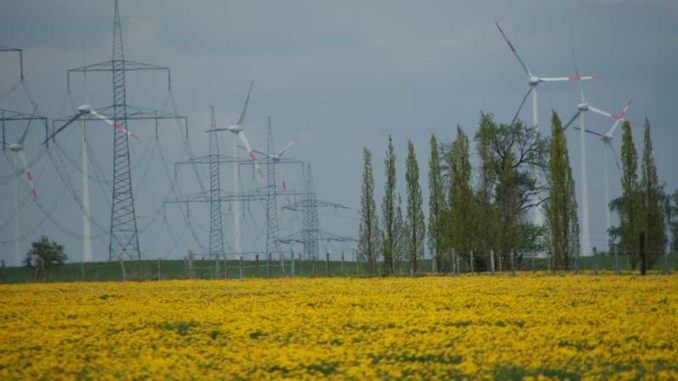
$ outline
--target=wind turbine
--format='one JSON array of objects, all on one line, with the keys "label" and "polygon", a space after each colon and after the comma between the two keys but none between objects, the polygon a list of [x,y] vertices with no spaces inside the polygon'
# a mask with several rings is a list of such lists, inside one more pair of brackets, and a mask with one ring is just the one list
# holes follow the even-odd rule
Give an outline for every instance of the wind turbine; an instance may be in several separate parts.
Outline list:
[{"label": "wind turbine", "polygon": [[[591,244],[589,220],[588,180],[587,175],[586,138],[585,139],[586,132],[584,115],[588,110],[616,121],[622,118],[592,106],[586,100],[581,82],[579,84],[579,102],[577,105],[577,111],[569,121],[565,125],[562,130],[566,130],[579,117],[580,153],[580,189],[582,204],[582,251],[584,254],[591,253]],[[578,74],[578,68],[576,70]]]},{"label": "wind turbine", "polygon": [[90,217],[91,213],[90,202],[90,194],[88,174],[88,164],[87,143],[85,131],[85,116],[90,115],[106,122],[115,128],[131,136],[139,141],[139,136],[128,131],[127,129],[101,114],[84,102],[78,108],[78,113],[74,115],[68,120],[42,143],[45,144],[54,139],[56,135],[62,131],[77,120],[81,119],[81,164],[82,182],[83,224],[83,262],[91,262],[93,258],[91,242],[91,226]]},{"label": "wind turbine", "polygon": [[30,124],[29,122],[24,130],[20,138],[17,142],[8,144],[3,142],[4,145],[13,153],[18,156],[21,166],[17,173],[15,180],[14,200],[15,226],[15,258],[17,267],[21,264],[21,255],[19,250],[20,234],[20,224],[19,191],[20,174],[24,173],[31,190],[32,196],[34,200],[37,199],[37,194],[33,180],[32,173],[24,152],[24,142],[26,138]]},{"label": "wind turbine", "polygon": [[[276,154],[272,130],[271,117],[267,118],[268,123],[267,132],[268,142],[267,153],[253,149],[252,151],[262,155],[266,157],[267,167],[267,201],[266,205],[267,213],[267,254],[277,253],[282,255],[279,244],[279,236],[277,210],[277,198],[278,194],[277,181],[277,167],[285,154],[294,144],[300,135],[298,134],[280,151]],[[283,190],[286,190],[286,182],[282,181]],[[288,204],[290,203],[288,197]]]},{"label": "wind turbine", "polygon": [[532,92],[532,126],[538,127],[538,93],[537,88],[540,83],[545,82],[558,82],[577,81],[599,79],[602,77],[596,76],[581,76],[577,73],[575,76],[561,77],[540,77],[532,73],[518,54],[512,43],[509,40],[499,24],[495,22],[496,26],[506,42],[528,77],[528,83],[529,87],[527,92],[521,102],[512,120],[511,124],[514,124],[518,117],[520,112],[528,97]]},{"label": "wind turbine", "polygon": [[[261,178],[263,178],[263,173],[256,159],[255,153],[253,152],[248,139],[244,132],[244,124],[249,101],[254,82],[254,80],[251,80],[247,96],[239,119],[229,127],[223,128],[210,129],[206,132],[214,132],[227,131],[237,135],[237,136],[247,151],[249,159],[253,162]],[[241,238],[241,226],[240,217],[241,209],[240,200],[234,200],[234,249],[237,254],[242,253]],[[233,160],[233,187],[235,195],[240,193],[238,166],[237,160]],[[233,158],[237,157],[238,145],[237,140],[233,138]]]},{"label": "wind turbine", "polygon": [[599,137],[604,146],[604,179],[606,202],[605,206],[606,214],[606,226],[608,234],[611,227],[611,215],[609,207],[610,201],[609,177],[608,172],[608,151],[611,152],[618,170],[620,170],[620,167],[615,150],[611,144],[615,133],[621,123],[623,123],[625,119],[631,104],[631,99],[626,104],[621,112],[617,114],[611,114],[601,110],[596,109],[591,111],[597,112],[614,120],[612,127],[605,133],[603,134],[587,129],[583,129],[576,126],[573,128]]}]

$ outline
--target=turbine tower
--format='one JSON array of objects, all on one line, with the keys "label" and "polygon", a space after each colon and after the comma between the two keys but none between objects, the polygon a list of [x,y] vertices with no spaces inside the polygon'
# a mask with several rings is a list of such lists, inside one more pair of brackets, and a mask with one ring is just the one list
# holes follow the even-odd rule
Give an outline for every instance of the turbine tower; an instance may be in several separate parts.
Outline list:
[{"label": "turbine tower", "polygon": [[[615,132],[621,123],[623,123],[625,119],[631,104],[630,99],[619,114],[610,114],[603,111],[602,114],[611,118],[614,122],[611,128],[606,133],[602,134],[589,129],[584,129],[583,131],[592,135],[599,137],[604,146],[603,148],[604,156],[604,180],[606,203],[605,202],[606,220],[606,233],[609,234],[612,225],[611,220],[611,214],[609,205],[611,201],[610,196],[610,192],[608,168],[608,155],[611,153],[615,161],[616,166],[619,171],[621,171],[617,155],[612,145],[612,141],[614,137]],[[573,127],[581,132],[583,130],[578,127]]]}]

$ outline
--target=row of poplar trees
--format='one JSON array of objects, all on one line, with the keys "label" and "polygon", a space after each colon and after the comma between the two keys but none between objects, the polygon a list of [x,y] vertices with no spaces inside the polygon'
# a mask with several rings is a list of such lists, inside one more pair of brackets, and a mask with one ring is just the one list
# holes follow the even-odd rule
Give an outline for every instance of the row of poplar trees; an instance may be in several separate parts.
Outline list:
[{"label": "row of poplar trees", "polygon": [[[553,271],[577,269],[579,254],[579,229],[575,191],[565,133],[555,111],[551,119],[551,137],[543,137],[536,128],[521,123],[497,124],[491,114],[481,113],[478,129],[473,138],[477,159],[475,169],[471,166],[470,138],[457,126],[455,141],[442,145],[435,136],[431,136],[428,174],[429,196],[428,224],[425,220],[418,164],[412,142],[408,140],[405,179],[405,206],[397,190],[395,149],[390,135],[385,155],[384,191],[380,211],[376,206],[371,152],[365,147],[364,157],[358,254],[368,273],[373,275],[409,272],[413,276],[417,274],[427,243],[430,255],[430,271],[459,273],[462,268],[474,271],[490,271],[515,270],[528,254],[543,252],[548,253],[548,265]],[[636,161],[629,123],[624,124],[622,158],[624,164],[623,195],[612,204],[620,215],[621,225],[618,229],[624,251],[630,255],[632,267],[641,260],[648,269],[664,244],[661,210],[663,189],[658,185],[649,133],[649,123],[646,122],[641,182],[635,175]],[[544,226],[534,225],[530,216],[538,208],[545,217]]]}]

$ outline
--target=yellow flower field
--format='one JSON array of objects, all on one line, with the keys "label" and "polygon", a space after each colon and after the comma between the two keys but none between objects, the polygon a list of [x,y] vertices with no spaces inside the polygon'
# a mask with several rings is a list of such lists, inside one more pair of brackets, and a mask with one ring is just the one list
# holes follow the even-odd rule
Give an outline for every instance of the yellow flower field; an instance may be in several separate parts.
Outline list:
[{"label": "yellow flower field", "polygon": [[337,379],[437,379],[441,378],[484,379],[558,378],[575,379],[678,379],[678,277],[593,275],[548,276],[541,274],[522,274],[518,276],[480,276],[373,279],[308,279],[42,284],[0,286],[0,380],[27,379],[178,379],[315,379],[321,377]]}]

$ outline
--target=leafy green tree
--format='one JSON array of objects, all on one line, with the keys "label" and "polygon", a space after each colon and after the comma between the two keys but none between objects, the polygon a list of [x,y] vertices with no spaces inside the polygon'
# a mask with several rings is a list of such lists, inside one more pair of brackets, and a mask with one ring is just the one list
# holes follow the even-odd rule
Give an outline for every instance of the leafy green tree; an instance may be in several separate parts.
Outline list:
[{"label": "leafy green tree", "polygon": [[64,246],[59,244],[55,241],[50,241],[47,236],[42,236],[39,241],[32,242],[31,248],[28,252],[24,261],[25,266],[29,268],[34,268],[34,278],[41,278],[45,276],[48,270],[62,265],[67,261],[68,257],[64,250]]},{"label": "leafy green tree", "polygon": [[678,252],[678,188],[671,195],[667,195],[666,202],[666,221],[670,235],[669,247],[671,252],[675,253]]},{"label": "leafy green tree", "polygon": [[454,249],[456,253],[467,260],[473,247],[473,220],[474,198],[471,182],[471,168],[469,154],[469,141],[467,136],[459,126],[457,129],[457,135],[452,145],[448,159],[450,186],[448,197],[450,221],[447,241],[450,246],[450,249]]},{"label": "leafy green tree", "polygon": [[415,276],[417,272],[417,260],[423,257],[424,250],[425,230],[425,225],[424,216],[422,208],[422,199],[421,188],[419,182],[419,170],[412,142],[408,140],[408,154],[406,162],[406,172],[407,204],[407,214],[408,248],[408,255],[410,263],[410,270],[411,276]]},{"label": "leafy green tree", "polygon": [[395,271],[395,260],[394,262],[395,242],[397,233],[395,223],[395,199],[396,177],[396,158],[391,136],[389,134],[388,141],[388,145],[386,153],[385,165],[386,179],[384,196],[382,200],[382,217],[384,237],[383,242],[383,247],[384,269],[387,274],[393,274]]},{"label": "leafy green tree", "polygon": [[491,250],[497,251],[496,240],[498,228],[498,224],[494,199],[494,189],[496,181],[496,172],[494,158],[491,149],[491,141],[493,138],[496,127],[491,114],[481,113],[479,124],[479,128],[474,138],[476,145],[476,151],[479,159],[478,174],[478,181],[475,194],[476,217],[474,226],[477,255],[475,257],[485,262],[480,267],[489,268]]},{"label": "leafy green tree", "polygon": [[647,268],[651,269],[659,258],[663,256],[665,248],[666,240],[664,218],[664,191],[662,186],[658,182],[657,170],[654,159],[651,137],[651,127],[648,119],[646,117],[644,125],[644,146],[641,164],[641,179],[640,183],[642,195],[642,225],[645,245],[644,250]]},{"label": "leafy green tree", "polygon": [[363,154],[364,162],[362,185],[361,208],[361,218],[359,234],[358,253],[361,260],[366,262],[368,271],[371,275],[376,276],[377,272],[377,258],[379,250],[380,233],[374,197],[374,183],[371,160],[371,152],[365,147]]},{"label": "leafy green tree", "polygon": [[620,243],[625,254],[628,255],[631,267],[635,269],[639,261],[639,255],[640,233],[642,228],[640,216],[641,200],[638,181],[637,171],[638,163],[637,152],[634,143],[630,123],[625,121],[622,128],[622,145],[621,149],[622,173],[622,194],[618,211],[620,219]]},{"label": "leafy green tree", "polygon": [[429,204],[428,243],[432,258],[433,273],[436,273],[442,269],[443,251],[443,239],[444,235],[443,216],[445,205],[444,191],[442,175],[440,164],[440,156],[436,136],[432,135],[430,141],[430,146],[431,154],[429,162],[429,171],[428,175],[429,181]]},{"label": "leafy green tree", "polygon": [[[494,123],[490,114],[481,114],[481,125],[475,137],[478,152],[481,158],[480,175],[480,186],[477,193],[478,207],[478,215],[482,218],[486,215],[491,217],[492,225],[479,229],[479,240],[488,239],[491,245],[500,256],[503,263],[510,264],[515,256],[519,260],[523,253],[534,250],[535,243],[533,234],[523,234],[527,232],[539,232],[543,230],[522,226],[529,223],[526,217],[527,211],[540,206],[543,201],[541,195],[545,188],[541,174],[546,168],[547,140],[542,138],[537,129],[520,123],[508,125]],[[494,235],[487,235],[487,231],[482,230],[493,229]]]},{"label": "leafy green tree", "polygon": [[570,165],[567,144],[561,122],[557,114],[553,111],[551,121],[551,135],[547,176],[549,195],[546,204],[546,216],[548,231],[549,248],[552,264],[552,269],[570,270],[579,251],[579,232],[577,214],[577,205],[575,197],[575,188]]}]

